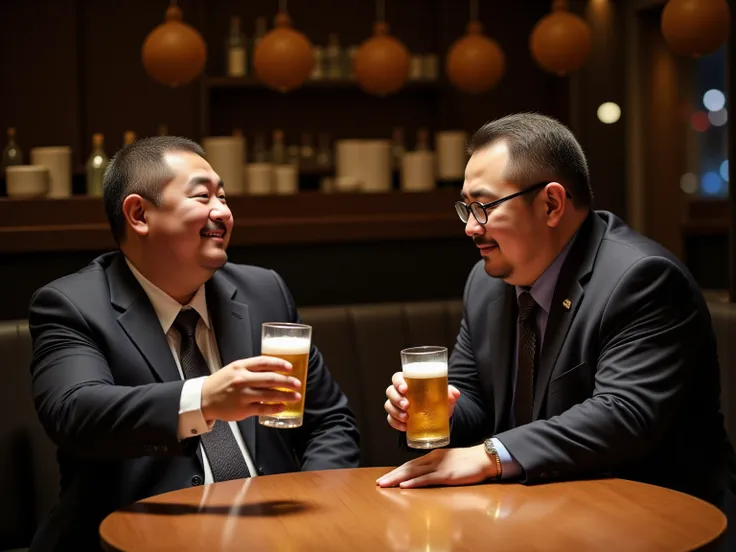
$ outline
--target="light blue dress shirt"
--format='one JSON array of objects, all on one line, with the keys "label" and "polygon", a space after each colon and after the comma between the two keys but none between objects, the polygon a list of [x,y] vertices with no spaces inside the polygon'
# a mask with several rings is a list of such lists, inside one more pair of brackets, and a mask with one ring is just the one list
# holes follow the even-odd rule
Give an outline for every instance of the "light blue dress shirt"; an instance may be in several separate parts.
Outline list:
[{"label": "light blue dress shirt", "polygon": [[[536,321],[539,339],[538,353],[541,353],[549,313],[560,271],[575,237],[573,237],[552,263],[532,285],[531,289],[516,286],[517,299],[525,290],[529,292],[539,307],[536,312]],[[494,437],[492,441],[496,447],[502,467],[502,479],[513,479],[521,474],[522,468],[511,455],[500,440]],[[517,318],[517,326],[514,362],[513,367],[513,380],[515,383],[518,361],[518,345],[519,323]],[[512,396],[511,422],[513,427],[513,405],[514,397]]]}]

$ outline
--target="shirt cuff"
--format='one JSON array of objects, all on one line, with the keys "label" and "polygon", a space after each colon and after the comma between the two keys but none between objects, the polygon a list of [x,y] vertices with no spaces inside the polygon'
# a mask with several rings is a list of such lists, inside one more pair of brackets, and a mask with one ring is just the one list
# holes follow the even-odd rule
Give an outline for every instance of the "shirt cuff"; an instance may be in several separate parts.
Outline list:
[{"label": "shirt cuff", "polygon": [[215,421],[208,424],[203,415],[201,409],[201,400],[203,384],[206,376],[185,380],[182,390],[180,400],[178,424],[178,436],[180,440],[191,438],[210,431]]},{"label": "shirt cuff", "polygon": [[498,454],[501,465],[501,479],[505,480],[508,479],[512,479],[519,476],[522,471],[522,467],[513,458],[505,447],[497,438],[493,437],[492,440]]}]

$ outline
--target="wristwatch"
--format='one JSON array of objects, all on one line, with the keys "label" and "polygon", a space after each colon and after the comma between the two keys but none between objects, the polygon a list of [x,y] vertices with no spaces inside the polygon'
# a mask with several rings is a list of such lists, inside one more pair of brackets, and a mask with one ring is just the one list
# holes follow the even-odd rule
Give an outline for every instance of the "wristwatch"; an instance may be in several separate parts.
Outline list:
[{"label": "wristwatch", "polygon": [[484,447],[486,452],[492,459],[495,463],[496,469],[496,477],[493,479],[501,479],[502,473],[502,467],[499,455],[492,438],[489,438],[484,441]]}]

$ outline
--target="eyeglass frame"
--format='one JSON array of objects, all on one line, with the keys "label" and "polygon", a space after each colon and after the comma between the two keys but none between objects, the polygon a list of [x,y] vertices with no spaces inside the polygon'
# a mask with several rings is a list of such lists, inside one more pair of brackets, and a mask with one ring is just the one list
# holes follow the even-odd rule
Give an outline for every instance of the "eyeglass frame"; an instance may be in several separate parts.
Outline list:
[{"label": "eyeglass frame", "polygon": [[[471,216],[481,225],[485,225],[488,221],[488,210],[492,209],[505,202],[525,194],[536,189],[551,183],[553,181],[543,181],[531,185],[523,189],[501,198],[485,203],[474,201],[468,205],[462,201],[455,202],[456,213],[462,222],[466,225]],[[472,204],[478,204],[482,209],[485,215],[485,220],[481,222],[472,209]],[[461,205],[467,214],[466,220],[463,220],[458,209]],[[571,199],[570,193],[566,191],[566,197]]]}]

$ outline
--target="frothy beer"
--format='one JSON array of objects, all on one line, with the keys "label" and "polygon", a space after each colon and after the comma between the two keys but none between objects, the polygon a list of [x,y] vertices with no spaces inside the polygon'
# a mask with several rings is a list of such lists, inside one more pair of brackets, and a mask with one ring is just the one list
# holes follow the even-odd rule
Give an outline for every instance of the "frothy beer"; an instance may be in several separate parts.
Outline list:
[{"label": "frothy beer", "polygon": [[446,362],[431,361],[433,362],[411,362],[403,365],[403,373],[407,386],[406,396],[409,402],[406,437],[409,446],[417,448],[431,448],[449,444],[448,370]]},{"label": "frothy beer", "polygon": [[[299,391],[301,395],[301,401],[294,403],[286,403],[286,408],[280,413],[269,415],[270,417],[282,419],[297,419],[300,426],[303,415],[306,392],[306,384],[310,350],[310,339],[299,337],[281,336],[279,337],[268,337],[262,340],[262,354],[283,359],[293,365],[290,374],[301,382],[301,387]],[[285,391],[291,391],[290,389],[276,388]]]}]

